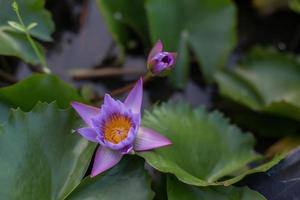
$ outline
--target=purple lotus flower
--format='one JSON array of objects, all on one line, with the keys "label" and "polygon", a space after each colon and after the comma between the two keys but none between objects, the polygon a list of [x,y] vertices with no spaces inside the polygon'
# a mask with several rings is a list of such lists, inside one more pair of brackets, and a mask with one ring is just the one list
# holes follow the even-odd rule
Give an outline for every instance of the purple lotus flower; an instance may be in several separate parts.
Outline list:
[{"label": "purple lotus flower", "polygon": [[72,102],[71,104],[88,126],[83,128],[78,129],[79,134],[90,141],[101,144],[97,150],[92,170],[91,177],[95,176],[112,167],[120,161],[123,155],[136,151],[144,151],[172,144],[168,139],[151,129],[140,126],[141,122],[141,109],[143,90],[143,80],[140,79],[124,101],[124,103],[118,100],[114,100],[110,95],[106,94],[104,99],[104,103],[101,107],[101,109],[77,102]]},{"label": "purple lotus flower", "polygon": [[175,64],[176,57],[176,53],[167,52],[163,52],[163,45],[161,41],[159,39],[157,42],[150,52],[148,57],[147,62],[148,69],[152,74],[157,75],[165,75],[172,69]]}]

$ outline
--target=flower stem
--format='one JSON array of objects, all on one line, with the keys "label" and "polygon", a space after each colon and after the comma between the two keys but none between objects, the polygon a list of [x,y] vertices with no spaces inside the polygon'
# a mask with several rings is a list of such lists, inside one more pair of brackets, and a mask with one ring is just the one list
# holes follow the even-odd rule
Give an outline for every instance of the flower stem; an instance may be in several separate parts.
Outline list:
[{"label": "flower stem", "polygon": [[[135,83],[130,83],[132,84],[129,84],[125,86],[112,91],[111,94],[111,96],[115,96],[128,92],[134,87]],[[152,77],[152,74],[148,73],[147,74],[143,76],[143,83],[145,83],[152,79],[153,75]]]},{"label": "flower stem", "polygon": [[[134,87],[135,83],[131,83],[127,85],[125,85],[125,86],[112,91],[111,93],[110,91],[110,95],[113,96],[117,96],[122,94],[128,92]],[[154,76],[150,73],[149,72],[143,76],[143,83],[145,83],[151,80]],[[102,101],[104,98],[104,96],[99,96],[101,97],[96,97],[91,100],[96,103],[97,102]]]},{"label": "flower stem", "polygon": [[51,73],[51,72],[47,65],[45,58],[42,54],[40,50],[38,48],[35,42],[32,38],[27,27],[25,25],[20,14],[18,5],[16,1],[14,0],[13,5],[12,3],[13,10],[14,10],[16,14],[20,24],[24,27],[24,32],[26,36],[27,40],[28,40],[34,51],[40,61],[42,68],[42,72],[47,73],[47,74]]}]

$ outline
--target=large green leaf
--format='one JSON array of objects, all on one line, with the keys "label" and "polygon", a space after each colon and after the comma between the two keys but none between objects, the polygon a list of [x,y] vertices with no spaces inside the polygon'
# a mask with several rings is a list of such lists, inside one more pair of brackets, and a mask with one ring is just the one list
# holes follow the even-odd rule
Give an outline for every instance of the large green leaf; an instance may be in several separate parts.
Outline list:
[{"label": "large green leaf", "polygon": [[[34,64],[40,63],[28,41],[26,38],[25,34],[18,31],[8,25],[8,21],[18,21],[18,20],[11,6],[13,0],[0,0],[0,6],[1,10],[0,15],[0,55],[16,56],[23,59],[27,62]],[[29,25],[31,22],[35,22],[39,25],[30,30],[31,35],[41,40],[48,41],[52,40],[50,36],[54,29],[54,24],[51,19],[50,13],[44,9],[45,0],[20,0],[16,2],[18,2],[20,13],[25,25]]]},{"label": "large green leaf", "polygon": [[0,101],[1,103],[13,108],[20,107],[22,110],[27,111],[31,110],[35,105],[38,101],[51,103],[55,100],[60,108],[66,108],[70,106],[70,101],[75,100],[82,100],[75,89],[69,85],[65,83],[54,75],[48,75],[36,74],[22,81],[21,81],[14,85],[3,88],[0,89]]},{"label": "large green leaf", "polygon": [[[145,158],[149,164],[160,171],[172,173],[177,176],[180,180],[186,183],[199,186],[216,185],[229,185],[238,181],[248,174],[260,171],[264,171],[268,169],[279,161],[279,159],[258,168],[248,171],[246,165],[260,157],[253,151],[254,139],[250,133],[243,133],[236,126],[232,125],[218,112],[207,113],[204,108],[201,107],[194,110],[184,104],[176,104],[168,103],[156,108],[151,112],[146,112],[143,119],[143,125],[154,129],[169,138],[173,143],[171,147],[157,149],[153,151],[138,154]],[[227,178],[234,174],[235,178]]]},{"label": "large green leaf", "polygon": [[141,160],[133,156],[126,156],[118,165],[104,174],[95,178],[86,178],[73,193],[69,196],[68,200],[112,200],[118,199],[127,200],[141,200],[152,199],[153,195],[150,186],[150,178],[144,168],[144,162]]},{"label": "large green leaf", "polygon": [[216,79],[219,85],[222,95],[232,99],[257,111],[272,113],[293,118],[300,120],[300,63],[297,58],[283,53],[279,53],[270,49],[254,48],[249,54],[246,59],[243,60],[239,66],[232,70],[225,70],[216,74]]},{"label": "large green leaf", "polygon": [[140,38],[144,43],[148,43],[149,38],[149,34],[147,22],[144,5],[144,0],[131,0],[130,2],[126,0],[97,0],[98,6],[109,28],[112,33],[114,38],[120,47],[123,51],[130,46],[129,42],[132,37],[128,31],[129,28],[134,31]]},{"label": "large green leaf", "polygon": [[[228,56],[235,43],[235,35],[234,33],[236,12],[233,2],[229,0],[200,0],[191,0],[187,1],[177,0],[147,0],[146,7],[149,22],[151,37],[153,42],[160,38],[163,41],[164,45],[168,51],[175,51],[178,47],[179,42],[182,34],[187,35],[189,44],[195,53],[197,60],[201,63],[202,69],[207,79],[211,80],[215,71],[224,65],[225,60]],[[184,49],[178,49],[179,55],[182,51],[187,51]],[[189,57],[183,56],[178,59],[186,59]],[[185,63],[188,61],[182,61],[178,60],[179,63]],[[185,66],[177,66],[181,68]]]},{"label": "large green leaf", "polygon": [[265,200],[265,198],[260,194],[246,187],[239,188],[231,186],[229,187],[220,186],[202,187],[196,187],[187,185],[180,182],[173,177],[168,177],[167,187],[168,193],[168,199],[171,200]]},{"label": "large green leaf", "polygon": [[78,127],[78,122],[75,117],[74,113],[69,110],[60,110],[56,104],[38,103],[31,112],[25,113],[19,109],[12,112],[7,123],[0,127],[0,193],[1,199],[17,200],[21,199],[25,200],[40,199],[51,199],[56,200],[63,199],[77,186],[84,175],[89,163],[94,150],[95,146],[72,131],[73,128]]},{"label": "large green leaf", "polygon": [[5,121],[6,121],[9,114],[10,109],[7,105],[0,102],[0,124]]}]

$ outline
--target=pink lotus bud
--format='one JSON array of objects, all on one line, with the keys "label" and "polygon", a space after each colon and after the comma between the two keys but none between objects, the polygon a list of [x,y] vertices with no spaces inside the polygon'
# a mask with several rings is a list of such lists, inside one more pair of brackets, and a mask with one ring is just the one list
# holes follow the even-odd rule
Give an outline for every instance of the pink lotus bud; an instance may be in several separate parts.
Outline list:
[{"label": "pink lotus bud", "polygon": [[176,57],[176,53],[167,52],[163,52],[163,45],[161,41],[159,39],[158,41],[152,49],[148,57],[147,64],[148,70],[154,75],[159,76],[163,76],[167,74],[173,67],[175,64]]}]

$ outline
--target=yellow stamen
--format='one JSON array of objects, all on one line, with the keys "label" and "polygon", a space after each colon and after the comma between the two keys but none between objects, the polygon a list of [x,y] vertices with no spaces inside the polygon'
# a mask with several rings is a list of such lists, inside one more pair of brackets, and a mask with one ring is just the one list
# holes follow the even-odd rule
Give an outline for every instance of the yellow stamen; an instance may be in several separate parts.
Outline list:
[{"label": "yellow stamen", "polygon": [[132,125],[130,119],[127,117],[122,115],[116,114],[114,114],[105,122],[104,127],[104,139],[112,143],[117,144],[127,138],[129,130],[130,129]]}]

